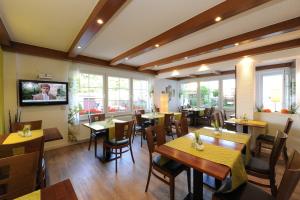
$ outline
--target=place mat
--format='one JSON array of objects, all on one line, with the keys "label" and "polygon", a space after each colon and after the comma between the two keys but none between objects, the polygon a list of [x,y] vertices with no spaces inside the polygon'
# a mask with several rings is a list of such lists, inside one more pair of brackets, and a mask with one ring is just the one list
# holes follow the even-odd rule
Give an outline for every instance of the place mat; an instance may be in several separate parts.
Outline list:
[{"label": "place mat", "polygon": [[39,130],[32,130],[31,133],[32,135],[28,137],[23,137],[18,134],[19,133],[10,133],[6,139],[4,140],[3,144],[13,144],[27,141],[35,139],[43,136],[43,130],[41,129]]},{"label": "place mat", "polygon": [[41,191],[39,190],[37,190],[33,192],[17,198],[14,200],[40,200],[41,198]]},{"label": "place mat", "polygon": [[231,171],[231,190],[235,189],[239,186],[247,181],[247,175],[245,169],[243,160],[240,152],[235,150],[214,145],[206,143],[204,143],[204,148],[201,152],[192,147],[192,138],[189,136],[184,136],[179,138],[178,138],[167,143],[165,145],[178,150],[192,155],[207,160],[230,167]]},{"label": "place mat", "polygon": [[201,134],[199,135],[204,135],[220,139],[234,142],[244,144],[246,145],[245,164],[248,164],[251,158],[251,154],[250,147],[251,136],[248,134],[241,133],[237,133],[233,131],[228,131],[230,130],[223,129],[221,134],[217,135],[215,133],[214,128],[209,127],[205,127],[195,131],[195,132]]}]

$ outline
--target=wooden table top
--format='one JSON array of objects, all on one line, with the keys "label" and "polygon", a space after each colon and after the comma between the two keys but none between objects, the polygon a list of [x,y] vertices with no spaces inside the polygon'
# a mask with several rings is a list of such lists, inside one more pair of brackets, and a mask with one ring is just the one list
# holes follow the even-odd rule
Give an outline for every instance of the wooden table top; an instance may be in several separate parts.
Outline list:
[{"label": "wooden table top", "polygon": [[116,119],[112,119],[112,122],[109,121],[109,119],[107,119],[103,121],[99,121],[90,123],[86,123],[82,124],[82,125],[95,131],[98,131],[106,129],[115,127],[115,123],[123,123],[127,121]]},{"label": "wooden table top", "polygon": [[145,119],[154,119],[163,118],[164,116],[164,114],[158,113],[145,113],[147,114],[143,114],[141,117]]},{"label": "wooden table top", "polygon": [[226,120],[225,123],[236,124],[241,125],[254,127],[265,128],[267,126],[267,122],[263,121],[253,120],[248,120],[233,118],[229,118],[231,119]]},{"label": "wooden table top", "polygon": [[76,200],[78,199],[75,192],[70,180],[68,179],[66,180],[65,180],[50,186],[45,188],[41,190],[41,200],[60,200],[64,199],[69,200]]},{"label": "wooden table top", "polygon": [[[161,145],[161,146],[155,148],[155,152],[190,167],[200,172],[202,172],[214,177],[219,180],[224,180],[226,177],[230,172],[230,168],[227,166],[207,160],[187,153],[165,145]],[[242,151],[245,145],[240,143],[237,143],[212,137],[201,135],[201,140],[206,143],[212,144],[228,148],[231,148],[235,150]],[[186,137],[191,137],[191,132],[190,134]]]},{"label": "wooden table top", "polygon": [[[47,142],[63,139],[63,137],[60,132],[57,128],[45,128],[47,129],[43,129],[44,137],[45,142]],[[0,144],[2,144],[8,136],[10,134],[3,134],[5,135],[0,135]]]},{"label": "wooden table top", "polygon": [[192,112],[203,111],[206,109],[204,108],[186,108],[181,110],[186,111],[191,111]]}]

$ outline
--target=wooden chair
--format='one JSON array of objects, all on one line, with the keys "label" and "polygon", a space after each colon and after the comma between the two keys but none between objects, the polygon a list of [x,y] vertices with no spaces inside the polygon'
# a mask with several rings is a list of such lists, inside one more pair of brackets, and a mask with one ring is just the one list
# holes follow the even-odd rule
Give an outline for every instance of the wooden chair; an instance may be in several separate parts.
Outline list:
[{"label": "wooden chair", "polygon": [[220,111],[215,111],[212,115],[212,120],[214,120],[217,124],[218,122],[218,124],[220,128],[224,128],[224,120],[223,113]]},{"label": "wooden chair", "polygon": [[21,196],[34,191],[36,187],[37,174],[40,154],[39,155],[39,151],[35,151],[35,152],[24,154],[1,158],[0,161],[0,200],[14,199]]},{"label": "wooden chair", "polygon": [[164,125],[166,133],[167,136],[171,136],[172,138],[173,139],[174,139],[174,135],[172,127],[172,123],[174,118],[174,113],[169,113],[171,114],[165,114],[164,117]]},{"label": "wooden chair", "polygon": [[139,110],[135,110],[135,114],[145,114],[145,110],[141,109]]},{"label": "wooden chair", "polygon": [[276,180],[275,167],[278,161],[286,142],[287,138],[287,134],[284,133],[280,131],[277,131],[277,132],[272,150],[269,160],[270,161],[265,161],[264,159],[256,157],[252,157],[249,162],[246,166],[246,169],[247,173],[253,176],[264,179],[268,179],[270,183],[269,185],[262,184],[249,180],[251,182],[264,187],[269,187],[271,188],[271,192],[274,197],[277,193]]},{"label": "wooden chair", "polygon": [[[146,128],[146,135],[149,153],[149,168],[147,182],[145,190],[145,192],[147,192],[149,185],[150,179],[152,174],[160,180],[170,186],[170,200],[174,200],[175,188],[175,177],[181,173],[183,171],[187,171],[188,191],[190,194],[190,187],[191,189],[190,180],[190,169],[187,167],[172,160],[168,160],[168,159],[160,155],[153,156],[155,146],[154,142],[154,138],[156,138],[156,142],[157,146],[162,145],[166,142],[165,133],[164,127],[162,126],[156,125],[158,126],[154,126]],[[161,173],[160,177],[157,173]],[[168,179],[167,181],[165,178],[166,176]]]},{"label": "wooden chair", "polygon": [[291,196],[300,179],[300,153],[296,151],[292,154],[289,164],[285,171],[279,187],[277,196],[275,197],[271,196],[271,195],[260,188],[250,183],[244,184],[235,190],[231,192],[224,193],[225,191],[226,185],[223,185],[218,192],[213,195],[213,200],[288,200]]},{"label": "wooden chair", "polygon": [[[262,144],[266,144],[272,146],[273,146],[275,139],[275,137],[270,135],[265,134],[261,134],[257,137],[256,142],[256,155],[259,155],[261,151]],[[283,132],[287,134],[289,134],[291,128],[293,123],[293,120],[290,118],[288,118],[284,129]],[[285,162],[286,166],[288,163],[288,157],[287,150],[286,146],[284,146],[283,151],[283,155]]]},{"label": "wooden chair", "polygon": [[141,146],[142,148],[143,138],[145,138],[145,128],[146,126],[142,119],[141,114],[135,114],[134,117],[134,129],[133,133],[132,142],[133,144],[134,139],[137,134],[140,134],[141,138]]},{"label": "wooden chair", "polygon": [[176,130],[176,134],[178,138],[183,136],[189,133],[188,127],[188,123],[187,118],[181,118],[181,120],[176,120],[175,123]]},{"label": "wooden chair", "polygon": [[[134,121],[127,121],[129,122],[119,123],[115,123],[115,139],[109,140],[104,142],[104,148],[107,149],[111,149],[111,154],[114,154],[115,156],[114,161],[115,159],[115,170],[117,174],[117,159],[121,158],[123,153],[130,151],[133,163],[135,163],[132,150],[132,146],[131,137],[132,137]],[[123,152],[123,148],[129,148],[124,151]]]},{"label": "wooden chair", "polygon": [[42,120],[38,120],[36,121],[20,122],[13,123],[12,126],[12,132],[19,132],[17,131],[23,130],[23,129],[25,125],[29,125],[32,127],[29,129],[33,130],[37,130],[42,129]]},{"label": "wooden chair", "polygon": [[201,117],[200,115],[198,119],[200,124],[202,123],[203,124],[209,126],[211,125],[212,116],[215,110],[215,108],[213,107],[209,108],[205,108],[204,113]]},{"label": "wooden chair", "polygon": [[42,136],[42,137],[27,141],[13,144],[4,144],[0,145],[0,158],[4,158],[16,155],[18,155],[35,152],[39,152],[38,169],[36,172],[37,180],[37,188],[44,188],[46,185],[46,170],[45,163],[43,155],[44,155],[44,136]]},{"label": "wooden chair", "polygon": [[[95,157],[97,153],[97,139],[100,135],[104,133],[104,131],[95,131],[91,130],[90,135],[88,150],[90,150],[92,141],[94,140],[95,152]],[[95,114],[87,116],[89,117],[89,123],[91,123],[99,121],[104,121],[105,119],[105,114]]]}]

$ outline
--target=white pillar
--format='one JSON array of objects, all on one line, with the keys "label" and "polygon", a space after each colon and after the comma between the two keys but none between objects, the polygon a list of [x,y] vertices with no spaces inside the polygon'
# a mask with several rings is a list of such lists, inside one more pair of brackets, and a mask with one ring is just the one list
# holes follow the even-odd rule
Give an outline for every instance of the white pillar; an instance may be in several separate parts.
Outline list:
[{"label": "white pillar", "polygon": [[246,57],[241,60],[236,66],[236,111],[237,117],[243,116],[245,113],[249,119],[253,119],[255,106],[255,82],[256,78],[255,73],[255,66],[253,60],[250,58]]}]

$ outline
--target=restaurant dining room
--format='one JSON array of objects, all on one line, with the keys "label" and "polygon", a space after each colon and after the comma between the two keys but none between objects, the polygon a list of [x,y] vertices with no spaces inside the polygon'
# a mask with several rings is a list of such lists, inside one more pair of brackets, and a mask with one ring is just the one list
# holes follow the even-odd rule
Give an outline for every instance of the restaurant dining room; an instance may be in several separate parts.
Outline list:
[{"label": "restaurant dining room", "polygon": [[42,0],[0,0],[0,200],[176,200],[300,200],[300,10],[300,0]]}]

